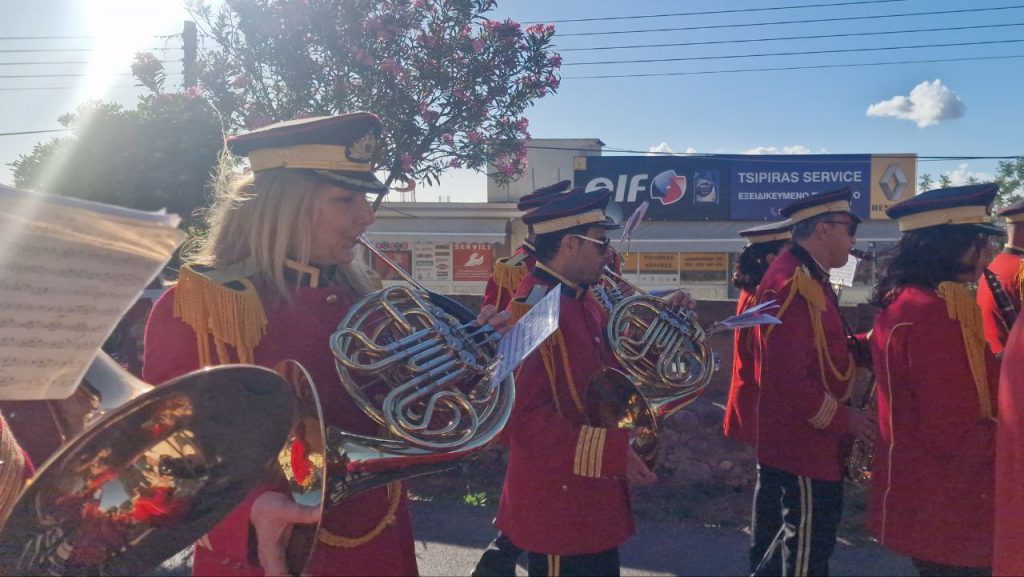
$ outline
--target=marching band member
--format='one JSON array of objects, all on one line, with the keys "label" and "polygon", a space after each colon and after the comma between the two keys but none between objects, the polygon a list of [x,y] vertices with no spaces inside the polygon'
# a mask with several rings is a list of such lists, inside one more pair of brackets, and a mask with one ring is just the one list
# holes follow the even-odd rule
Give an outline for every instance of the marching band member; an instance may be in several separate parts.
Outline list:
[{"label": "marching band member", "polygon": [[[1016,313],[1020,313],[1024,307],[1024,201],[1020,201],[1000,210],[997,214],[1006,219],[1008,240],[1005,246],[988,267],[998,278],[1003,290],[1012,304]],[[980,278],[978,282],[977,300],[982,312],[986,339],[993,352],[997,354],[1002,351],[1011,328],[1007,323],[994,296],[985,278]]]},{"label": "marching band member", "polygon": [[[494,305],[499,310],[504,310],[512,299],[521,280],[533,270],[536,260],[534,242],[535,236],[532,227],[528,227],[527,237],[511,257],[499,259],[496,263],[486,286],[483,301],[484,305]],[[564,180],[554,184],[540,188],[520,198],[517,204],[517,209],[525,212],[524,216],[530,212],[557,198],[570,189],[571,181]]]},{"label": "marching band member", "polygon": [[[756,293],[757,303],[775,300],[782,304],[777,314],[782,324],[759,327],[759,346],[755,348],[755,365],[760,372],[756,417],[758,477],[757,491],[781,496],[781,519],[754,515],[754,534],[760,538],[751,554],[752,563],[772,548],[771,536],[779,534],[782,575],[828,575],[828,561],[834,549],[842,508],[842,452],[850,433],[870,434],[872,423],[868,413],[846,407],[856,369],[836,297],[828,280],[829,270],[846,264],[860,218],[851,212],[852,189],[846,188],[793,201],[780,212],[793,223],[792,246],[771,263]],[[770,559],[768,566],[779,563]]]},{"label": "marching band member", "polygon": [[[318,390],[326,423],[359,434],[377,435],[379,429],[342,390],[328,341],[350,306],[362,296],[378,288],[357,256],[358,239],[375,220],[366,195],[385,194],[386,188],[373,174],[372,162],[381,136],[381,120],[372,114],[361,112],[338,116],[311,118],[278,123],[228,139],[232,153],[249,157],[252,173],[235,175],[226,159],[219,176],[216,202],[208,217],[209,231],[183,267],[179,281],[155,305],[145,335],[144,378],[156,384],[204,366],[241,362],[273,367],[282,360],[294,359],[307,368]],[[416,575],[417,567],[405,492],[398,482],[350,498],[324,511],[316,551],[305,572],[312,575]],[[196,547],[193,572],[197,575],[285,575],[284,546],[292,523],[313,523],[321,516],[318,509],[295,504],[282,488],[269,485],[255,491]],[[250,534],[255,534],[255,547],[250,546]],[[486,321],[493,308],[480,317]]]},{"label": "marching band member", "polygon": [[[724,435],[729,438],[756,448],[756,419],[758,391],[755,366],[754,349],[757,344],[757,332],[752,327],[734,332],[732,375],[723,426]],[[731,283],[740,291],[735,314],[740,314],[755,303],[756,290],[769,266],[791,242],[791,222],[784,220],[743,230],[738,234],[749,241],[737,258]],[[755,489],[754,519],[761,517],[780,519],[781,494]],[[765,554],[764,548],[757,545],[771,542],[776,532],[768,525],[762,524],[760,528],[771,533],[764,535],[753,534],[750,555],[751,569],[755,568]],[[774,567],[768,571],[778,573],[782,568]],[[754,521],[751,527],[759,527]]]},{"label": "marching band member", "polygon": [[996,452],[994,549],[993,554],[993,574],[1000,576],[1015,576],[1024,575],[1024,548],[1020,547],[1024,532],[1024,430],[1024,354],[1024,322],[1016,322],[1003,352],[1000,385],[998,396],[998,415]]},{"label": "marching band member", "polygon": [[27,455],[19,445],[5,419],[0,414],[0,528],[10,513],[27,481],[34,473],[33,466]]},{"label": "marching band member", "polygon": [[872,342],[880,430],[872,464],[871,527],[883,546],[911,557],[921,575],[988,575],[992,563],[996,388],[1000,367],[985,342],[980,310],[964,283],[973,282],[992,258],[995,248],[991,241],[1003,232],[990,223],[989,207],[998,189],[993,183],[927,191],[888,209],[886,214],[899,221],[902,237],[884,276],[877,283],[872,300],[881,310],[874,322]]},{"label": "marching band member", "polygon": [[[560,286],[559,329],[526,360],[516,376],[517,403],[505,434],[510,446],[510,457],[496,524],[501,531],[529,553],[528,570],[530,575],[619,575],[618,547],[632,535],[634,528],[627,486],[653,483],[657,479],[629,445],[629,431],[588,426],[583,405],[590,381],[604,366],[618,367],[604,334],[608,318],[597,301],[588,293],[588,287],[600,280],[610,242],[605,231],[620,227],[603,212],[612,192],[603,189],[560,198],[526,215],[523,220],[535,229],[537,265],[519,286],[509,310],[516,319],[554,288]],[[688,294],[681,290],[670,297],[672,304],[693,307]]]}]

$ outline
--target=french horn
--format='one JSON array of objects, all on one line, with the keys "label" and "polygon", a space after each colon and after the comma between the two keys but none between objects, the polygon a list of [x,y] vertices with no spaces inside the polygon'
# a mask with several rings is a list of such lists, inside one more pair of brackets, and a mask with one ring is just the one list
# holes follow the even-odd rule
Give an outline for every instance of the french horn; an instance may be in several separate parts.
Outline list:
[{"label": "french horn", "polygon": [[86,415],[88,426],[42,465],[23,491],[0,531],[0,574],[91,575],[133,575],[146,573],[202,536],[238,505],[255,485],[271,471],[292,425],[294,398],[291,388],[276,372],[256,366],[232,365],[197,370],[154,389],[127,373],[101,351],[88,373],[91,386],[112,392]]},{"label": "french horn", "polygon": [[[497,383],[491,379],[497,366],[497,334],[490,325],[475,326],[476,315],[453,300],[427,290],[363,238],[359,242],[378,259],[394,269],[410,286],[394,285],[368,295],[352,306],[329,341],[338,375],[345,391],[362,411],[381,427],[379,436],[358,435],[332,426],[324,426],[315,388],[303,366],[291,361],[279,369],[300,391],[300,418],[279,460],[298,503],[327,508],[359,493],[395,481],[448,470],[464,459],[477,456],[493,444],[507,423],[514,403],[514,386],[511,376]],[[318,526],[295,526],[286,553],[288,568],[299,575],[313,553]]]}]

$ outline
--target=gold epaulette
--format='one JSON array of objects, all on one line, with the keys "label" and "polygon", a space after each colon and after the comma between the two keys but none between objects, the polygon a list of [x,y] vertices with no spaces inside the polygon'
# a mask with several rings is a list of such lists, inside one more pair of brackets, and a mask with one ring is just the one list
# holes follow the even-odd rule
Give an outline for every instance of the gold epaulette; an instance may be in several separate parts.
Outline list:
[{"label": "gold epaulette", "polygon": [[[856,368],[852,355],[848,352],[848,366],[845,372],[840,371],[828,351],[828,343],[824,332],[822,316],[827,307],[826,297],[822,286],[812,278],[809,271],[803,265],[795,269],[793,275],[788,282],[790,289],[789,293],[779,311],[777,317],[781,318],[794,299],[798,294],[806,301],[813,332],[814,344],[819,361],[822,384],[826,391],[830,393],[826,372],[826,366],[835,379],[842,383],[847,383],[847,388],[842,397],[837,400],[840,405],[848,400],[852,390],[853,378]],[[766,332],[765,341],[767,339],[775,325],[770,325]]]},{"label": "gold epaulette", "polygon": [[[182,270],[175,290],[174,315],[193,328],[196,333],[200,367],[236,362],[241,363],[252,363],[254,350],[264,335],[267,323],[266,314],[258,293],[251,280],[243,276],[244,270],[215,269],[199,270],[192,266],[184,266]],[[236,351],[237,359],[233,360],[229,354],[228,345]],[[211,337],[215,355],[215,359],[211,353]]]},{"label": "gold epaulette", "polygon": [[948,316],[959,323],[965,346],[965,350],[978,397],[981,417],[990,420],[995,419],[990,396],[985,352],[986,342],[984,335],[982,316],[976,300],[962,283],[950,282],[939,283],[937,295],[946,302]]},{"label": "gold epaulette", "polygon": [[24,455],[21,448],[16,441],[8,424],[0,417],[0,463],[3,463],[0,467],[0,527],[5,522],[24,486],[25,464]]},{"label": "gold epaulette", "polygon": [[511,263],[509,259],[504,258],[498,260],[495,264],[492,273],[492,277],[496,285],[501,289],[510,294],[514,294],[518,286],[522,280],[529,272],[524,262]]},{"label": "gold epaulette", "polygon": [[1018,291],[1019,302],[1024,308],[1024,258],[1021,258],[1020,261],[1015,279],[1017,285]]}]

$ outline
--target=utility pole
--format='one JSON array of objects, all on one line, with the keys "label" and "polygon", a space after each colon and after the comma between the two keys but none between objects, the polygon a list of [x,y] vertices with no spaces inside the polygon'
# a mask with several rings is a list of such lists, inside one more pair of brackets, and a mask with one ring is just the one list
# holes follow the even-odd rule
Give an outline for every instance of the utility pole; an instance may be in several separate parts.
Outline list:
[{"label": "utility pole", "polygon": [[198,83],[197,76],[197,28],[195,22],[186,20],[184,26],[182,34],[183,46],[183,67],[184,85],[186,89],[195,87]]}]

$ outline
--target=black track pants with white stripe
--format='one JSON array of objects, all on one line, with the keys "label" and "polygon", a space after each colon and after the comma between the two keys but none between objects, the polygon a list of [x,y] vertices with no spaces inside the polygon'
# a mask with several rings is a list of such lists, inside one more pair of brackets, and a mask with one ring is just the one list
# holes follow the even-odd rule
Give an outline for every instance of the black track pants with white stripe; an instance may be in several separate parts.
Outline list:
[{"label": "black track pants with white stripe", "polygon": [[[781,497],[781,518],[762,515],[756,516],[755,535],[776,535],[781,524],[785,524],[781,546],[777,548],[776,554],[781,556],[782,575],[789,577],[816,576],[829,576],[829,560],[835,548],[837,533],[842,511],[843,495],[843,485],[841,481],[822,481],[800,476],[759,464],[758,488]],[[778,563],[768,563],[778,569]]]}]

